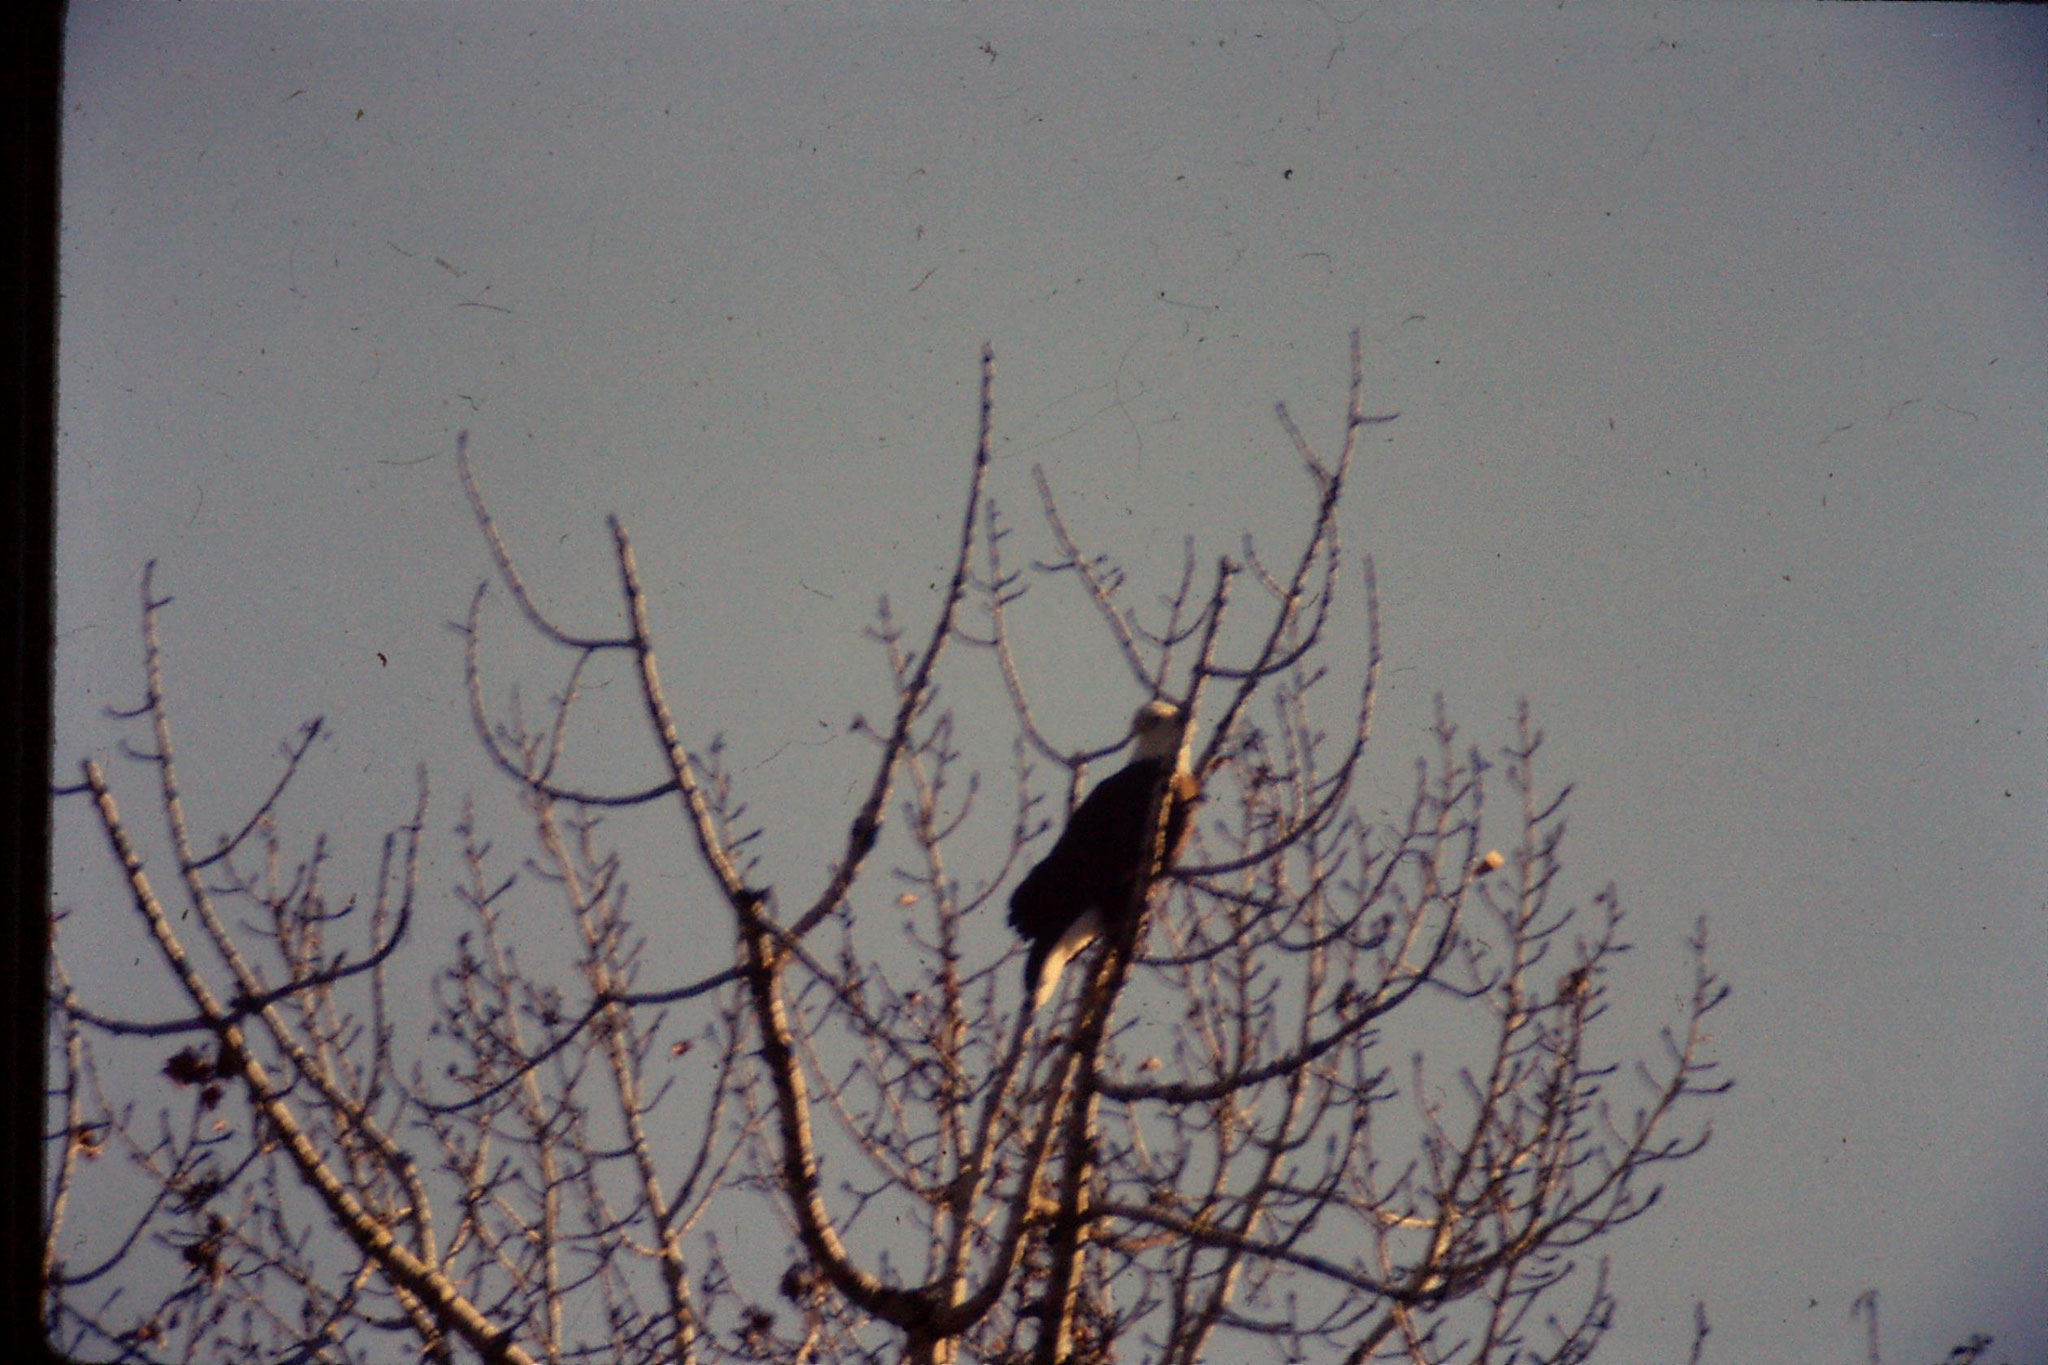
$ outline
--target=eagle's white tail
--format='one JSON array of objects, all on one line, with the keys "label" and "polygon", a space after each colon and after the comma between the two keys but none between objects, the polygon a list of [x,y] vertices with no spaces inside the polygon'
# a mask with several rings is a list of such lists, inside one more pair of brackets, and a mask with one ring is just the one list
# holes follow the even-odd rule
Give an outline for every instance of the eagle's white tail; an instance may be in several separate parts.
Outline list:
[{"label": "eagle's white tail", "polygon": [[1093,942],[1100,933],[1101,921],[1098,910],[1090,908],[1072,923],[1048,951],[1038,978],[1033,1005],[1035,1009],[1042,1008],[1056,991],[1062,973],[1066,965]]}]

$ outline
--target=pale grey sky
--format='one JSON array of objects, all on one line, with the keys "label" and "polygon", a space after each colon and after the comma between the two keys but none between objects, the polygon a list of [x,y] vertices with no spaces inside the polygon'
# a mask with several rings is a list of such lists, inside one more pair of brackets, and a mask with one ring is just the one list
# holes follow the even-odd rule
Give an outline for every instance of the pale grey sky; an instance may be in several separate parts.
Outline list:
[{"label": "pale grey sky", "polygon": [[[887,695],[862,627],[881,592],[920,622],[963,496],[980,344],[998,350],[996,494],[1027,527],[1041,462],[1082,530],[1163,575],[1191,533],[1209,555],[1299,527],[1297,476],[1269,405],[1284,398],[1314,438],[1342,415],[1346,333],[1363,329],[1370,409],[1403,414],[1368,446],[1344,532],[1379,567],[1389,671],[1373,781],[1399,792],[1438,689],[1471,739],[1501,741],[1523,694],[1549,736],[1549,774],[1578,784],[1567,863],[1579,897],[1618,880],[1636,944],[1609,1042],[1646,1047],[1683,978],[1682,938],[1703,912],[1734,995],[1718,1043],[1738,1087],[1715,1111],[1716,1141],[1614,1247],[1622,1313],[1604,1360],[1682,1359],[1695,1297],[1707,1300],[1714,1362],[1860,1360],[1851,1300],[1879,1288],[1891,1365],[1918,1365],[1980,1329],[2028,1363],[2048,1353],[2048,337],[2048,26],[2037,9],[1947,6],[1358,5],[160,6],[85,1],[71,6],[64,157],[57,752],[61,771],[110,742],[98,709],[135,700],[135,580],[149,556],[178,602],[163,623],[201,819],[235,820],[273,772],[275,742],[316,712],[332,726],[294,816],[348,831],[402,819],[424,759],[448,816],[462,788],[490,789],[462,717],[458,642],[446,630],[487,568],[452,470],[459,428],[527,572],[561,612],[609,610],[606,511],[633,531],[692,744],[725,732],[781,865],[811,869],[867,753],[843,728]],[[1046,641],[1041,676],[1065,681],[1050,720],[1106,739],[1135,702],[1105,650],[1063,658]],[[57,901],[95,905],[109,877],[80,807],[58,806]],[[76,964],[88,1000],[134,989],[122,950]],[[652,839],[630,872],[648,891],[689,880]],[[518,632],[501,613],[492,638],[515,668]]]}]

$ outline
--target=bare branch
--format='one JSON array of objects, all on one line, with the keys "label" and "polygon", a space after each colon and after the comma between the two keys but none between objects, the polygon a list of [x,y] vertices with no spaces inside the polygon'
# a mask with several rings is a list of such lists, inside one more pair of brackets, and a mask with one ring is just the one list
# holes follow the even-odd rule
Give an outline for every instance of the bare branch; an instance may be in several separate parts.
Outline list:
[{"label": "bare branch", "polygon": [[[486,699],[479,584],[459,632],[470,726],[521,833],[508,868],[477,800],[461,801],[451,861],[431,858],[425,773],[409,815],[385,833],[360,897],[330,889],[351,867],[320,833],[298,854],[279,828],[325,725],[298,730],[267,793],[208,843],[190,826],[157,629],[165,599],[142,579],[143,701],[109,716],[116,746],[156,779],[148,831],[126,824],[99,762],[82,762],[66,808],[95,818],[121,889],[56,916],[57,943],[96,942],[114,914],[146,935],[177,1004],[152,1021],[80,997],[55,954],[44,1279],[50,1340],[75,1354],[124,1359],[615,1361],[1094,1365],[1138,1351],[1166,1365],[1255,1357],[1464,1365],[1587,1361],[1617,1311],[1601,1244],[1658,1203],[1662,1179],[1710,1138],[1699,1108],[1728,1089],[1711,1056],[1709,1017],[1728,997],[1695,930],[1689,991],[1639,1057],[1614,1042],[1608,1008],[1629,946],[1612,886],[1580,900],[1563,862],[1569,787],[1538,782],[1544,744],[1524,705],[1498,751],[1462,742],[1441,701],[1404,810],[1368,816],[1382,637],[1373,561],[1362,556],[1363,642],[1349,622],[1339,510],[1369,418],[1357,332],[1340,447],[1320,456],[1284,405],[1274,415],[1303,469],[1304,540],[1276,560],[1245,537],[1220,554],[1190,537],[1154,592],[1074,533],[1041,470],[1033,478],[1056,556],[1034,568],[1014,554],[992,490],[993,357],[983,350],[976,443],[947,586],[928,633],[907,632],[884,599],[870,633],[885,666],[887,722],[851,729],[873,746],[837,777],[859,801],[812,894],[784,902],[720,739],[692,753],[660,673],[646,590],[623,520],[608,519],[622,628],[578,634],[550,619],[517,569],[458,436],[456,465],[472,515],[525,626],[568,656],[540,709]],[[1071,575],[1139,690],[1205,719],[1199,815],[1168,869],[1164,787],[1149,793],[1151,849],[1073,973],[1061,1007],[1018,1008],[1014,944],[990,923],[1040,839],[1124,740],[1073,750],[1038,722],[1032,679],[1072,667],[1033,656],[1034,574]],[[654,779],[588,767],[586,680],[613,653],[629,656]],[[684,895],[681,922],[636,922],[627,871],[649,857],[700,866],[728,915]],[[962,661],[990,660],[1014,722],[1007,799],[976,770],[980,688],[954,685]],[[680,935],[685,969],[650,982],[662,935]],[[454,867],[444,912],[419,882]],[[166,903],[144,849],[176,870]]]}]

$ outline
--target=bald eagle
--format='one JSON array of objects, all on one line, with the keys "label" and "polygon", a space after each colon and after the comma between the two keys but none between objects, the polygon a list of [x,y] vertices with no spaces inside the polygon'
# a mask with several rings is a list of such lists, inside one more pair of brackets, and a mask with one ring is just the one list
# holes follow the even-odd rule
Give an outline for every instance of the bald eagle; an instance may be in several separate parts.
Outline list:
[{"label": "bald eagle", "polygon": [[1055,991],[1064,966],[1091,943],[1113,919],[1131,909],[1137,879],[1151,851],[1155,831],[1145,825],[1157,783],[1166,779],[1166,827],[1160,870],[1171,865],[1186,837],[1190,806],[1199,798],[1199,785],[1188,766],[1185,725],[1178,707],[1156,700],[1139,709],[1133,721],[1134,756],[1126,766],[1097,785],[1072,815],[1052,849],[1025,877],[1011,896],[1007,923],[1031,944],[1025,966],[1025,992],[1028,1008],[1042,1007]]}]

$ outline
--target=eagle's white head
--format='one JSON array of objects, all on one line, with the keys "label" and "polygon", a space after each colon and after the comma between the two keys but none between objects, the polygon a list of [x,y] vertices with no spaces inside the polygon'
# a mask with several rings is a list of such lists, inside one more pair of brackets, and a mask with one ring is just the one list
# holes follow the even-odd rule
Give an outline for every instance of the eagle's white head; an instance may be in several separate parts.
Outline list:
[{"label": "eagle's white head", "polygon": [[1179,708],[1166,701],[1155,699],[1145,704],[1135,714],[1132,725],[1137,760],[1179,759],[1184,753],[1188,737]]}]

